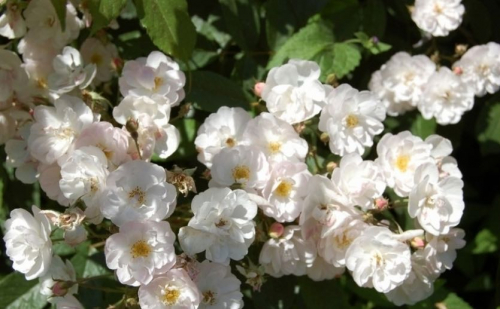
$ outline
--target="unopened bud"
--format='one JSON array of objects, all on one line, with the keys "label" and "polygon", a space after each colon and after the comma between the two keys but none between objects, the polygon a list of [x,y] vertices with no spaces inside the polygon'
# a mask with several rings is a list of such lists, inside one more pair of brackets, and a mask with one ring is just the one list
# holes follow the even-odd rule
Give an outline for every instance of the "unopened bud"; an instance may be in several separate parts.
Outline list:
[{"label": "unopened bud", "polygon": [[412,247],[416,249],[421,249],[425,247],[425,242],[423,238],[419,237],[416,237],[412,239],[411,242],[410,241]]},{"label": "unopened bud", "polygon": [[133,119],[129,119],[126,123],[125,128],[126,126],[126,130],[130,133],[132,138],[137,141],[138,135],[139,124],[138,121]]},{"label": "unopened bud", "polygon": [[320,135],[320,140],[325,144],[329,143],[329,134],[325,132]]},{"label": "unopened bud", "polygon": [[284,231],[284,226],[281,224],[277,222],[276,222],[272,224],[269,229],[268,234],[271,238],[277,238],[281,237]]},{"label": "unopened bud", "polygon": [[263,89],[264,89],[265,85],[265,83],[261,82],[259,82],[255,84],[254,87],[253,91],[254,93],[257,97],[261,97]]},{"label": "unopened bud", "polygon": [[378,198],[377,197],[374,201],[375,208],[380,211],[381,211],[387,208],[389,204],[388,200],[382,197]]},{"label": "unopened bud", "polygon": [[459,76],[463,74],[463,71],[461,67],[454,67],[453,69],[453,73]]},{"label": "unopened bud", "polygon": [[379,42],[379,40],[377,36],[373,36],[372,38],[371,36],[371,40],[374,44],[378,44]]},{"label": "unopened bud", "polygon": [[336,162],[331,161],[327,163],[326,168],[328,173],[332,173],[334,169],[338,166]]},{"label": "unopened bud", "polygon": [[455,55],[457,56],[461,56],[467,51],[468,47],[468,45],[464,44],[457,44],[455,47]]},{"label": "unopened bud", "polygon": [[334,87],[337,87],[339,84],[337,77],[335,74],[329,74],[326,79],[326,84],[328,84]]},{"label": "unopened bud", "polygon": [[64,281],[57,281],[52,287],[52,293],[54,296],[61,297],[65,296],[70,288],[73,286],[73,283]]},{"label": "unopened bud", "polygon": [[431,60],[432,61],[437,64],[439,64],[440,60],[440,55],[438,51],[437,51],[433,53],[430,58]]}]

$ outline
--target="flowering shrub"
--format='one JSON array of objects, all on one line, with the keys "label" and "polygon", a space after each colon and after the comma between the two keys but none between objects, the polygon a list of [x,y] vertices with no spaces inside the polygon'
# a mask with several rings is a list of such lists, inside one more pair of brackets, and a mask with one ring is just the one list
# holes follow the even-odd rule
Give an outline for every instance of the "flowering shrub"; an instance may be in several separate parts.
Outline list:
[{"label": "flowering shrub", "polygon": [[[497,102],[500,85],[500,46],[490,28],[500,8],[494,1],[416,0],[407,7],[403,1],[353,0],[288,1],[210,0],[202,2],[179,0],[2,0],[0,24],[0,136],[4,164],[0,171],[0,217],[5,248],[3,264],[14,269],[1,280],[1,308],[116,308],[328,308],[334,302],[343,308],[365,308],[410,305],[445,308],[493,307],[491,266],[497,252],[499,206],[488,207],[496,193],[475,170],[490,169],[486,178],[497,179],[500,137],[500,106]],[[467,129],[477,121],[477,135]]]}]

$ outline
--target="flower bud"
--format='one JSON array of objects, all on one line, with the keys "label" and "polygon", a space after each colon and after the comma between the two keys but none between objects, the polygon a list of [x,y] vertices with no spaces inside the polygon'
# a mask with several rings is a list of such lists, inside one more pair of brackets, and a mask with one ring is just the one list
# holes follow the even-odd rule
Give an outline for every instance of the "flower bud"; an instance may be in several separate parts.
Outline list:
[{"label": "flower bud", "polygon": [[60,281],[56,281],[52,288],[52,293],[54,296],[61,297],[65,296],[70,288],[74,285],[72,282]]},{"label": "flower bud", "polygon": [[259,82],[255,84],[254,87],[253,91],[254,93],[257,97],[261,97],[263,89],[264,89],[265,85],[265,83],[261,82]]},{"label": "flower bud", "polygon": [[463,74],[463,71],[461,67],[454,67],[453,69],[453,73],[459,76]]},{"label": "flower bud", "polygon": [[387,208],[389,203],[388,200],[382,197],[381,197],[374,200],[374,204],[377,210],[381,211],[386,209]]},{"label": "flower bud", "polygon": [[416,237],[412,239],[410,243],[413,248],[418,249],[423,249],[425,246],[425,242],[423,238],[419,237]]},{"label": "flower bud", "polygon": [[269,229],[268,234],[271,238],[277,238],[281,237],[284,231],[284,226],[281,224],[277,222],[276,222],[272,224]]},{"label": "flower bud", "polygon": [[338,166],[336,162],[330,161],[332,162],[328,162],[326,168],[328,173],[332,173],[334,169]]}]

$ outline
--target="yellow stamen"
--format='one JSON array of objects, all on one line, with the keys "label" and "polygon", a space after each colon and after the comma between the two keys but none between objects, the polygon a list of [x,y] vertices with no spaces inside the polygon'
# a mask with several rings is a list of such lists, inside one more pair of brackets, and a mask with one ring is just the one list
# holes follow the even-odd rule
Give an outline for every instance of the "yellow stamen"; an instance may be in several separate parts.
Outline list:
[{"label": "yellow stamen", "polygon": [[282,181],[274,191],[274,192],[277,196],[285,198],[289,196],[293,188],[293,184],[291,182],[287,181]]},{"label": "yellow stamen", "polygon": [[395,163],[396,167],[397,168],[402,172],[406,172],[408,168],[408,165],[411,159],[409,155],[401,155],[399,156],[398,156]]},{"label": "yellow stamen", "polygon": [[152,250],[149,244],[147,244],[144,240],[140,240],[133,244],[131,248],[131,254],[133,258],[144,257],[148,257],[150,254]]}]

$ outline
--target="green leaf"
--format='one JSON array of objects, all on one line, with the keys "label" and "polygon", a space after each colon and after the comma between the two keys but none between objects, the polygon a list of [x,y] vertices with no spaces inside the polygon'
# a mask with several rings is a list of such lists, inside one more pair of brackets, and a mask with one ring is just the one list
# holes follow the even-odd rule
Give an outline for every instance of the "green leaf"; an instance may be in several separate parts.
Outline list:
[{"label": "green leaf", "polygon": [[272,50],[277,50],[284,44],[295,31],[305,24],[310,17],[317,13],[327,4],[327,0],[304,1],[302,0],[269,0],[264,3],[266,15],[265,21],[266,23],[266,35],[268,44]]},{"label": "green leaf", "polygon": [[65,30],[66,24],[66,5],[67,1],[65,0],[51,0],[53,6],[55,10],[59,20],[61,27],[62,32],[66,31]]},{"label": "green leaf", "polygon": [[295,58],[306,60],[312,60],[319,57],[333,45],[334,37],[330,26],[324,22],[318,21],[307,25],[289,39],[274,55],[268,63],[267,68],[270,69],[280,65],[288,59]]},{"label": "green leaf", "polygon": [[186,101],[193,103],[195,108],[210,112],[216,112],[221,106],[236,107],[241,107],[248,110],[250,106],[241,87],[232,81],[216,73],[205,71],[196,71],[191,73],[191,90],[186,97]]},{"label": "green leaf", "polygon": [[47,297],[41,294],[40,293],[40,285],[38,280],[27,281],[21,273],[13,272],[0,280],[0,308],[10,309],[27,308],[33,309],[44,308],[47,303]]},{"label": "green leaf", "polygon": [[422,115],[418,114],[415,119],[412,123],[410,130],[413,134],[422,138],[423,139],[427,138],[430,135],[435,134],[437,125],[435,119],[433,118],[429,120],[424,119]]},{"label": "green leaf", "polygon": [[[445,308],[462,309],[472,309],[472,307],[466,302],[454,293],[449,293],[445,299],[441,302],[444,306]],[[436,303],[436,307],[438,307],[437,305]]]},{"label": "green leaf", "polygon": [[482,155],[486,155],[500,153],[500,102],[488,102],[483,108],[480,113],[477,119],[477,138],[480,143]]},{"label": "green leaf", "polygon": [[475,254],[482,254],[496,252],[498,249],[498,240],[497,236],[492,233],[489,229],[482,229],[476,236],[474,242],[475,242],[475,246],[472,252]]},{"label": "green leaf", "polygon": [[221,5],[222,13],[226,26],[227,31],[241,48],[245,50],[249,50],[255,46],[259,38],[260,28],[260,22],[256,4],[255,6],[250,0],[219,0]]},{"label": "green leaf", "polygon": [[127,4],[127,0],[90,0],[88,3],[88,7],[90,12],[92,16],[92,23],[90,31],[91,35],[95,34],[98,31],[108,26],[112,20],[116,19],[120,14],[122,10],[125,6]]},{"label": "green leaf", "polygon": [[141,24],[145,27],[148,34],[154,44],[164,52],[180,59],[186,61],[190,58],[196,42],[196,33],[195,28],[188,14],[186,0],[135,0],[139,17]]},{"label": "green leaf", "polygon": [[230,41],[231,37],[230,35],[218,29],[214,24],[216,22],[221,18],[215,15],[208,15],[207,21],[197,16],[193,16],[192,21],[196,29],[197,33],[203,36],[212,41],[214,41],[221,47],[225,47],[228,42]]},{"label": "green leaf", "polygon": [[339,79],[343,77],[355,69],[360,63],[361,58],[361,54],[359,50],[353,44],[347,43],[335,43],[333,47],[333,54],[334,56],[332,66],[332,70]]}]

